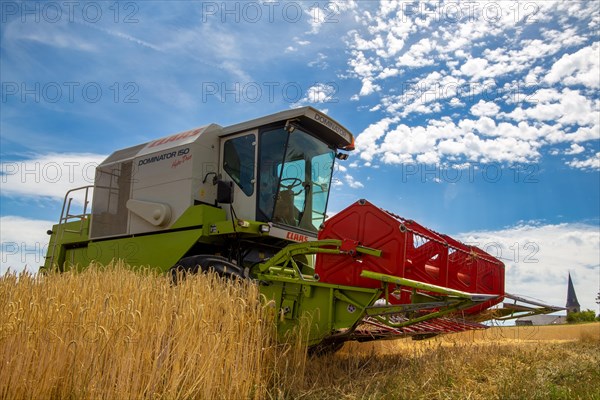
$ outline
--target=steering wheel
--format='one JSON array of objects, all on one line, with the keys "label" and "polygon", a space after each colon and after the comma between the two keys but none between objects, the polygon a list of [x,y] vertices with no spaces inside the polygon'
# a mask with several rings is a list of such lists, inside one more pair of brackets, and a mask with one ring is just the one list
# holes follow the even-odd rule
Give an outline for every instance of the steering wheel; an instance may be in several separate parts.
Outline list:
[{"label": "steering wheel", "polygon": [[[291,190],[296,187],[303,185],[303,181],[298,178],[292,177],[288,177],[290,178],[285,178],[280,181],[280,186],[285,189],[287,190]],[[296,195],[300,194],[303,191],[301,190],[296,193],[292,191],[293,194]],[[290,181],[292,182],[288,184],[284,184],[285,181]]]}]

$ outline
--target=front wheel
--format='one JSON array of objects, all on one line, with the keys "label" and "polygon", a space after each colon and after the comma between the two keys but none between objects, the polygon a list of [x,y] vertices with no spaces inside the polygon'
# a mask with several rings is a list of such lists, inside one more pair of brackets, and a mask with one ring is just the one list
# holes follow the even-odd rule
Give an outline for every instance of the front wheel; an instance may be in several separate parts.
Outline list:
[{"label": "front wheel", "polygon": [[170,268],[171,279],[175,285],[181,280],[184,279],[187,274],[193,274],[210,272],[214,272],[221,277],[229,279],[245,279],[244,269],[221,256],[209,255],[197,255],[195,256],[185,257],[179,260],[177,264]]}]

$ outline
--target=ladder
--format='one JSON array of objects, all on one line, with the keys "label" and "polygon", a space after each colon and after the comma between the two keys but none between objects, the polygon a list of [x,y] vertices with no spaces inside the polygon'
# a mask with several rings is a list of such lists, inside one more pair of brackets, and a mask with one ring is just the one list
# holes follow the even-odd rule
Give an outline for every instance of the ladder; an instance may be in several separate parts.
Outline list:
[{"label": "ladder", "polygon": [[[89,201],[90,203],[90,190],[95,186],[91,185],[71,189],[66,192],[64,199],[60,217],[57,227],[57,232],[48,231],[49,234],[56,233],[57,235],[54,239],[51,256],[47,256],[50,260],[49,268],[53,268],[56,257],[56,250],[58,245],[63,243],[64,233],[74,233],[79,235],[83,232],[86,218],[89,216],[87,212]],[[81,213],[71,213],[71,207],[73,203],[73,194],[76,192],[83,192],[83,207]],[[63,225],[73,220],[80,220],[79,229],[64,229]]]}]

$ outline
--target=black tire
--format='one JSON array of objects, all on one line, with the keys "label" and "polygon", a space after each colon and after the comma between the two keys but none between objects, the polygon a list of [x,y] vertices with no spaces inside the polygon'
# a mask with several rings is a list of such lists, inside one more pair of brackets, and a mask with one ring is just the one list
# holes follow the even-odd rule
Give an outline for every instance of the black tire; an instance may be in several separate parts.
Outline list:
[{"label": "black tire", "polygon": [[222,277],[229,279],[245,279],[244,270],[237,265],[231,262],[224,257],[212,255],[197,255],[195,256],[185,257],[178,261],[178,263],[170,269],[171,278],[173,283],[177,284],[180,279],[185,279],[186,274],[195,274],[200,273],[213,272]]}]

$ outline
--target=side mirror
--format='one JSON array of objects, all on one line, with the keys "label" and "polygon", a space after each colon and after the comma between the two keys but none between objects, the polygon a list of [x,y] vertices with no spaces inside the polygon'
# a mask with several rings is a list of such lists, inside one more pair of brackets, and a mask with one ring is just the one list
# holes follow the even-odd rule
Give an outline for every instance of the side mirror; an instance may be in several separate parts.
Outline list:
[{"label": "side mirror", "polygon": [[217,185],[217,203],[225,204],[229,204],[233,203],[233,181],[228,181],[218,180]]}]

